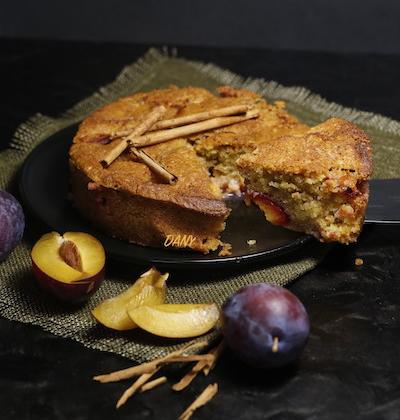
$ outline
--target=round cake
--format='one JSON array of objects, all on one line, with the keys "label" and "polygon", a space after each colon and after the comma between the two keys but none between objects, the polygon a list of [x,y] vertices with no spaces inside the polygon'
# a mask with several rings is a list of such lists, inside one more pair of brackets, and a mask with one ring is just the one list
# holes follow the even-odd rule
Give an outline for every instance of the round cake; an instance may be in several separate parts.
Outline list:
[{"label": "round cake", "polygon": [[[70,150],[71,191],[74,205],[91,223],[112,236],[138,244],[157,247],[187,248],[206,253],[223,245],[222,255],[229,249],[219,240],[230,212],[224,201],[224,193],[241,193],[246,190],[245,178],[249,171],[248,165],[243,165],[244,171],[235,164],[240,157],[242,162],[251,162],[245,157],[257,154],[257,150],[280,139],[306,136],[310,128],[286,112],[284,102],[269,104],[260,96],[247,90],[237,90],[230,87],[220,87],[217,96],[203,88],[189,87],[181,88],[171,87],[144,93],[138,93],[107,105],[91,114],[81,123]],[[102,162],[121,140],[143,123],[148,115],[158,107],[163,107],[165,120],[182,117],[237,105],[257,110],[257,117],[230,124],[223,127],[205,130],[141,148],[149,158],[174,176],[175,183],[169,183],[143,161],[133,147],[129,147],[110,164],[105,166]],[[363,142],[352,139],[360,151],[360,159],[370,159],[369,143],[364,133],[357,129],[357,135],[362,136]],[[329,235],[320,235],[313,225],[312,234],[322,240],[329,240]],[[366,208],[366,201],[364,207],[357,210],[358,221],[356,230],[360,231],[359,220]],[[362,194],[367,201],[368,195],[367,187],[359,191],[352,191],[353,195]],[[300,225],[292,222],[296,215],[286,215],[291,221],[286,227],[293,228]],[[285,225],[283,219],[269,218],[270,222]],[[285,203],[280,201],[276,206],[285,213]],[[363,180],[367,181],[370,174],[369,170],[363,172]],[[343,242],[349,242],[358,236],[356,231],[350,239],[346,238]],[[335,161],[337,156],[325,156],[324,161],[331,159]],[[341,241],[341,236],[337,235],[332,240]],[[307,231],[302,223],[302,230]]]}]

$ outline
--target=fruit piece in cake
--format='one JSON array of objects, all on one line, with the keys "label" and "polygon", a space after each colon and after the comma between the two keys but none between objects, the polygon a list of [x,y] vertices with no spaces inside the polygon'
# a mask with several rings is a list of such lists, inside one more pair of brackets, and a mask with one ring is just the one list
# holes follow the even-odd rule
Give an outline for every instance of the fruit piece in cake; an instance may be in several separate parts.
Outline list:
[{"label": "fruit piece in cake", "polygon": [[141,306],[128,312],[132,320],[141,328],[155,335],[170,338],[185,338],[198,336],[204,334],[215,326],[220,316],[218,308],[215,304],[163,304],[154,306]]},{"label": "fruit piece in cake", "polygon": [[284,226],[289,223],[289,217],[280,205],[271,200],[267,195],[262,193],[250,191],[246,191],[247,198],[251,201],[258,205],[265,215],[267,220],[274,224]]},{"label": "fruit piece in cake", "polygon": [[166,281],[169,275],[168,273],[162,274],[153,268],[141,275],[135,283],[122,293],[112,298],[106,300],[102,302],[91,311],[98,322],[109,328],[120,331],[133,329],[137,326],[128,315],[128,311],[142,305],[154,305],[161,304],[165,301],[166,287]]},{"label": "fruit piece in cake", "polygon": [[[265,216],[270,222],[283,225],[287,228],[311,234],[323,242],[337,241],[343,243],[348,243],[356,241],[362,227],[369,194],[368,183],[372,170],[371,148],[368,136],[357,126],[347,121],[336,118],[332,118],[312,128],[304,134],[285,136],[271,140],[258,146],[254,152],[243,155],[237,162],[241,174],[245,179],[250,198],[265,211]],[[281,209],[287,216],[283,224],[284,218],[278,215],[277,208]]]},{"label": "fruit piece in cake", "polygon": [[103,246],[97,239],[87,233],[79,232],[68,232],[61,235],[55,231],[42,236],[34,246],[31,253],[33,271],[38,283],[42,288],[63,300],[72,301],[76,301],[88,296],[94,292],[99,286],[104,277],[105,253]]}]

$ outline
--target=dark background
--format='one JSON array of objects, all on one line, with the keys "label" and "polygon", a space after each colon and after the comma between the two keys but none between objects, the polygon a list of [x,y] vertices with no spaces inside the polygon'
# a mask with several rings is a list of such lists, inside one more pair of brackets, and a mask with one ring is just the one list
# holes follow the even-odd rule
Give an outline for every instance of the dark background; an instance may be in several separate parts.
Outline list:
[{"label": "dark background", "polygon": [[45,38],[72,40],[118,41],[148,44],[184,45],[230,47],[251,47],[273,49],[310,50],[393,53],[400,53],[400,1],[394,0],[222,0],[189,1],[185,0],[127,0],[105,1],[94,0],[66,1],[42,0],[19,0],[3,1],[0,8],[0,37]]}]

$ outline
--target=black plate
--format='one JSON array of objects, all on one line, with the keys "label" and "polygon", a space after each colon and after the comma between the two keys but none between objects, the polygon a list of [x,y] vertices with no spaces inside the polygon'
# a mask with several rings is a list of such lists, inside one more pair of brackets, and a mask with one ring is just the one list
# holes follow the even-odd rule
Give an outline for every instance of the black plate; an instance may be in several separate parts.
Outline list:
[{"label": "black plate", "polygon": [[[192,252],[167,249],[162,249],[140,246],[116,239],[104,234],[91,226],[71,205],[68,199],[68,150],[71,144],[71,140],[78,127],[74,125],[58,132],[36,147],[26,159],[22,168],[19,183],[21,196],[24,203],[33,215],[45,224],[48,228],[59,232],[72,231],[84,231],[92,234],[100,240],[111,258],[134,264],[155,264],[159,266],[168,266],[172,268],[206,267],[218,265],[227,267],[271,258],[294,250],[309,240],[309,236],[290,231],[267,223],[262,213],[254,206],[247,207],[239,198],[228,201],[228,205],[232,208],[232,212],[228,220],[226,229],[222,236],[222,240],[231,243],[233,247],[232,255],[227,257],[218,257],[216,252],[205,255]],[[246,242],[250,239],[256,239],[256,245],[250,246]]]}]

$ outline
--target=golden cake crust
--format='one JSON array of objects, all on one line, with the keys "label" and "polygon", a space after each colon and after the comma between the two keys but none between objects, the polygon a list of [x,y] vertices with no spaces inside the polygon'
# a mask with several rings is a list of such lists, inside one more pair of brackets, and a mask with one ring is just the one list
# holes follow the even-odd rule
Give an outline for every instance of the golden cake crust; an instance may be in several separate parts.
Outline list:
[{"label": "golden cake crust", "polygon": [[[212,149],[221,144],[252,145],[268,140],[284,132],[304,131],[307,127],[285,112],[282,107],[269,105],[258,95],[252,92],[224,87],[220,89],[222,97],[215,96],[205,89],[192,87],[184,88],[171,88],[142,93],[127,97],[105,106],[92,114],[81,124],[70,151],[70,157],[74,165],[94,181],[105,187],[114,188],[149,198],[161,200],[171,200],[184,206],[191,205],[188,197],[198,196],[207,199],[220,201],[220,194],[210,181],[207,168],[188,142],[196,142],[198,148],[207,143]],[[254,104],[256,100],[261,114],[258,118],[183,139],[178,139],[146,148],[146,152],[178,177],[178,182],[172,186],[161,183],[147,166],[124,154],[108,168],[103,168],[100,161],[113,146],[112,142],[108,144],[104,144],[110,134],[137,125],[150,110],[159,105],[165,105],[167,109],[166,119],[236,104]],[[220,203],[208,204],[205,210],[220,213],[222,208]],[[195,199],[193,205],[197,207]]]},{"label": "golden cake crust", "polygon": [[[203,209],[220,213],[223,209],[219,194],[213,187],[209,179],[207,168],[197,157],[191,146],[183,139],[178,139],[162,144],[147,147],[146,152],[178,177],[178,182],[172,186],[161,182],[151,171],[148,167],[127,154],[122,155],[111,165],[105,169],[99,162],[113,146],[113,142],[106,144],[97,143],[97,139],[130,126],[134,127],[156,106],[162,104],[168,106],[166,119],[177,115],[176,110],[183,108],[190,98],[194,103],[201,98],[213,95],[202,89],[188,88],[186,89],[169,89],[161,91],[154,91],[148,94],[141,93],[121,99],[102,108],[91,115],[82,123],[73,141],[73,145],[70,151],[70,157],[76,167],[101,186],[120,190],[128,193],[158,200],[164,200],[173,201],[178,204],[191,206],[189,197],[201,197],[212,201]],[[200,208],[194,199],[193,207]],[[212,209],[214,203],[216,209]]]},{"label": "golden cake crust", "polygon": [[323,123],[311,128],[303,134],[288,135],[274,138],[260,145],[254,153],[245,155],[236,163],[242,168],[255,165],[267,171],[296,174],[310,175],[314,174],[330,176],[333,171],[343,171],[348,173],[351,177],[359,180],[368,179],[372,172],[372,153],[369,139],[365,132],[355,125],[345,120],[332,117]]},{"label": "golden cake crust", "polygon": [[298,134],[306,132],[310,127],[302,123],[295,117],[291,115],[286,111],[284,102],[278,100],[274,105],[269,104],[257,94],[244,89],[234,89],[228,86],[223,86],[218,89],[218,91],[224,101],[228,103],[244,103],[255,104],[260,113],[259,118],[246,121],[242,123],[229,126],[194,136],[191,136],[191,140],[195,142],[196,150],[199,154],[207,156],[208,152],[219,148],[248,149],[252,149],[261,143],[270,141],[286,134]]}]

